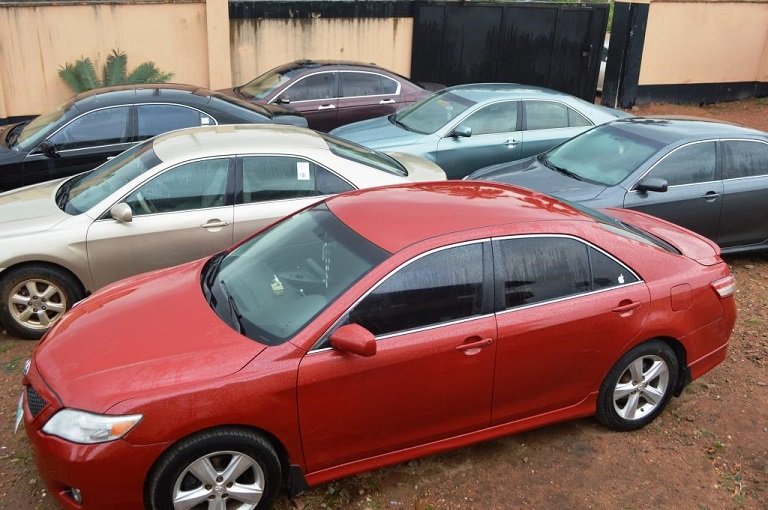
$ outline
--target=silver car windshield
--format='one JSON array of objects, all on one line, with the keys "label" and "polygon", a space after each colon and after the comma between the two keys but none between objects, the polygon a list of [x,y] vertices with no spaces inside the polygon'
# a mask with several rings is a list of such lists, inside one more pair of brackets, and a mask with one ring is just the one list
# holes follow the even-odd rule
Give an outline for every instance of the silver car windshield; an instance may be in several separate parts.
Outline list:
[{"label": "silver car windshield", "polygon": [[386,251],[369,242],[340,221],[323,203],[291,217],[254,237],[221,259],[212,258],[203,272],[203,290],[216,313],[236,330],[254,340],[272,345],[282,343],[294,335],[319,313],[335,301],[338,296],[389,255]]},{"label": "silver car windshield", "polygon": [[339,157],[379,169],[387,173],[404,177],[408,176],[407,170],[395,160],[391,157],[383,153],[322,133],[317,132],[327,143],[331,152]]},{"label": "silver car windshield", "polygon": [[153,150],[152,138],[124,152],[91,171],[74,177],[62,185],[57,192],[56,198],[57,206],[67,213],[74,215],[80,214],[91,208],[129,182],[161,162]]},{"label": "silver car windshield", "polygon": [[636,134],[618,125],[602,125],[572,139],[545,153],[547,166],[563,170],[579,179],[607,186],[613,186],[623,181],[662,147],[662,143]]},{"label": "silver car windshield", "polygon": [[442,91],[429,96],[391,116],[390,121],[404,129],[422,134],[430,134],[437,131],[476,103],[468,99],[451,92]]}]

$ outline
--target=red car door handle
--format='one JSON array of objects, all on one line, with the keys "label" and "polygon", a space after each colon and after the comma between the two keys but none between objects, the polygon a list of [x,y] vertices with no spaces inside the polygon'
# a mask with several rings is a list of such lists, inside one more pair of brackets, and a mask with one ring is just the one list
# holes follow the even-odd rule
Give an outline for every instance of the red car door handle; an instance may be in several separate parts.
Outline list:
[{"label": "red car door handle", "polygon": [[394,104],[395,102],[395,100],[390,98],[391,99],[383,99],[379,101],[379,104]]},{"label": "red car door handle", "polygon": [[477,349],[493,344],[493,338],[483,338],[476,341],[471,342],[462,344],[456,347],[456,350],[463,351],[467,351],[473,349]]},{"label": "red car door handle", "polygon": [[619,305],[611,311],[618,313],[625,313],[630,312],[636,309],[642,305],[638,302],[632,302],[630,301]]},{"label": "red car door handle", "polygon": [[334,106],[336,105],[330,104],[326,105],[322,105],[318,106],[317,110],[324,110],[333,109],[337,108]]}]

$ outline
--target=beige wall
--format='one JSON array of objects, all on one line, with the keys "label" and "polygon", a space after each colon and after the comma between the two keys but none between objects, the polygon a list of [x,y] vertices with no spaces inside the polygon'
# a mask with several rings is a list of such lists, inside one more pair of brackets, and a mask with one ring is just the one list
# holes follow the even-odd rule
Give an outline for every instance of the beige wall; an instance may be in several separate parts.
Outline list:
[{"label": "beige wall", "polygon": [[[65,100],[73,94],[58,76],[58,67],[83,57],[90,57],[99,72],[110,50],[118,48],[127,53],[129,71],[141,62],[152,60],[163,70],[174,73],[173,82],[220,86],[229,86],[228,33],[227,0],[209,0],[209,6],[202,0],[176,0],[172,3],[140,0],[134,4],[111,2],[103,2],[86,5],[76,2],[59,5],[0,4],[0,118],[37,114]],[[207,21],[210,16],[215,35],[208,37]],[[208,62],[211,54],[215,55],[210,68],[216,75],[212,80]]]},{"label": "beige wall", "polygon": [[413,20],[408,18],[364,19],[331,19],[318,18],[314,19],[232,19],[230,28],[231,46],[232,78],[234,84],[242,84],[276,66],[297,59],[327,59],[372,62],[406,76],[410,75]]},{"label": "beige wall", "polygon": [[650,0],[648,19],[638,85],[647,85],[768,81],[768,2],[683,2]]}]

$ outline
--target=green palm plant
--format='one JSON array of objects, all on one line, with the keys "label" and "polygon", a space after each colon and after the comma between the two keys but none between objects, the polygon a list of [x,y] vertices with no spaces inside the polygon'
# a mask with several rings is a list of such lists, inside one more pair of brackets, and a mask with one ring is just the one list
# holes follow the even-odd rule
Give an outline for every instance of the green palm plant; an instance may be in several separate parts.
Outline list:
[{"label": "green palm plant", "polygon": [[102,74],[103,78],[99,77],[92,61],[87,57],[83,58],[72,63],[67,63],[59,68],[59,75],[74,92],[78,93],[104,86],[109,86],[125,84],[152,83],[165,83],[173,77],[173,73],[163,72],[151,61],[145,62],[139,65],[128,74],[127,69],[127,55],[119,50],[113,50],[107,57]]}]

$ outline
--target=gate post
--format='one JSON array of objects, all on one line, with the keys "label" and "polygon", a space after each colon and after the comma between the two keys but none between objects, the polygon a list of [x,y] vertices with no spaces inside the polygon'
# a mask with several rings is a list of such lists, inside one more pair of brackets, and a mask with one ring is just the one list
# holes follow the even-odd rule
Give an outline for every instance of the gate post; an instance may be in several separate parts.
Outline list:
[{"label": "gate post", "polygon": [[640,72],[649,8],[650,0],[639,0],[631,3],[625,0],[615,0],[608,57],[601,102],[605,106],[628,108],[634,105],[637,98]]}]

